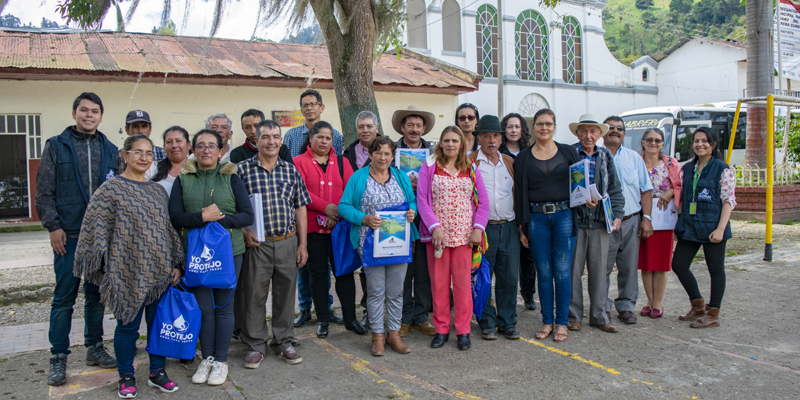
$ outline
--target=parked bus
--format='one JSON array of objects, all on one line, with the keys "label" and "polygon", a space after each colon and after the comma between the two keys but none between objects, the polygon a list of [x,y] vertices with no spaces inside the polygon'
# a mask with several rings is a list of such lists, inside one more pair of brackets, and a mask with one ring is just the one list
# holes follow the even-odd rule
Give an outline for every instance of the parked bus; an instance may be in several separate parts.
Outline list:
[{"label": "parked bus", "polygon": [[[690,106],[673,106],[645,108],[626,112],[620,115],[626,126],[626,134],[623,145],[638,152],[642,152],[641,139],[645,130],[650,127],[659,127],[665,132],[665,138],[664,153],[674,157],[681,163],[685,163],[693,157],[692,143],[692,134],[699,126],[706,126],[714,128],[720,136],[720,150],[724,158],[727,154],[732,126],[736,109],[736,101],[728,102]],[[742,105],[739,117],[731,158],[731,165],[743,164],[745,151],[747,118],[745,105]]]}]

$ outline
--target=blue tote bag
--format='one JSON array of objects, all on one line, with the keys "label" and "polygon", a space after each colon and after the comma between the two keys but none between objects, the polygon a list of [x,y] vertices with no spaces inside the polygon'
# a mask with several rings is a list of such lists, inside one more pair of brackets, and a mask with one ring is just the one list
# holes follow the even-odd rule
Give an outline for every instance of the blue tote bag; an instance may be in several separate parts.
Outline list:
[{"label": "blue tote bag", "polygon": [[169,358],[184,359],[191,359],[195,356],[201,323],[201,312],[193,294],[179,290],[174,287],[170,286],[160,300],[148,338],[148,343],[146,349],[148,353]]},{"label": "blue tote bag", "polygon": [[205,227],[192,229],[187,235],[187,257],[186,270],[184,278],[186,285],[190,287],[204,287],[220,289],[231,289],[236,287],[237,280],[233,258],[233,251],[230,233],[217,222],[210,222]]},{"label": "blue tote bag", "polygon": [[485,255],[481,254],[481,265],[475,272],[471,273],[472,298],[473,302],[473,312],[479,322],[483,312],[488,303],[488,300],[491,288],[491,274],[490,267]]},{"label": "blue tote bag", "polygon": [[[409,263],[412,261],[413,255],[412,251],[413,241],[409,241],[409,256],[373,257],[374,241],[374,230],[370,228],[367,233],[366,239],[363,248],[362,265],[365,267],[382,266],[398,264]],[[402,204],[385,208],[378,211],[407,211],[411,208],[408,202],[401,203]]]},{"label": "blue tote bag", "polygon": [[332,245],[334,249],[334,268],[335,276],[342,276],[353,272],[360,267],[360,259],[356,249],[352,247],[350,239],[350,233],[353,226],[347,221],[342,219],[335,227],[332,233]]}]

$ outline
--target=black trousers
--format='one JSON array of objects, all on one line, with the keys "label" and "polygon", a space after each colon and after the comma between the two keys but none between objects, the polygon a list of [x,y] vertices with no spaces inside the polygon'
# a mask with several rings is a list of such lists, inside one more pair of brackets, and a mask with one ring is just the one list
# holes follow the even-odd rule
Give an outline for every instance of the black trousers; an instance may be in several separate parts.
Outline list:
[{"label": "black trousers", "polygon": [[428,321],[428,314],[432,309],[432,300],[431,283],[428,268],[426,244],[418,240],[414,242],[413,258],[412,262],[408,264],[404,282],[402,324],[421,324]]},{"label": "black trousers", "polygon": [[[308,251],[309,255],[307,265],[309,269],[312,298],[315,304],[327,304],[328,298],[328,281],[331,271],[329,267],[334,265],[331,234],[312,233],[308,233]],[[348,322],[356,320],[355,307],[355,300],[356,294],[354,273],[341,276],[335,278],[335,290],[340,301],[344,320]],[[317,322],[330,322],[330,309],[321,309],[317,308]]]},{"label": "black trousers", "polygon": [[532,254],[529,248],[525,248],[520,243],[520,259],[519,278],[520,294],[525,302],[532,302],[536,291],[536,269]]},{"label": "black trousers", "polygon": [[727,240],[724,240],[718,243],[702,243],[691,241],[687,241],[679,239],[674,252],[672,264],[672,270],[674,271],[691,300],[703,298],[694,275],[690,269],[692,261],[702,245],[711,281],[710,296],[709,307],[720,308],[726,285],[726,279],[724,265],[726,244]]}]

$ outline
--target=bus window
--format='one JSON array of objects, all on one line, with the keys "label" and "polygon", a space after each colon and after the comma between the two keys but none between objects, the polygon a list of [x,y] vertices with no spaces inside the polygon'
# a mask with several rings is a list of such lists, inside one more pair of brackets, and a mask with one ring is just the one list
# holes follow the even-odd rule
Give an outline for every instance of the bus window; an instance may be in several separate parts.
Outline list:
[{"label": "bus window", "polygon": [[[652,127],[658,127],[658,123],[664,118],[673,117],[668,113],[654,113],[652,114],[641,114],[622,117],[625,125],[626,134],[623,141],[623,145],[637,152],[642,152],[641,139],[646,129]],[[672,132],[668,125],[663,128],[665,135],[665,154],[668,150]]]},{"label": "bus window", "polygon": [[[735,114],[732,112],[711,112],[712,127],[717,131],[720,137],[720,151],[726,151],[729,145],[730,135],[730,130],[733,125],[733,121]],[[746,124],[747,120],[746,116],[746,112],[741,112],[737,128],[736,136],[734,140],[734,150],[741,150],[745,149],[746,143]]]},{"label": "bus window", "polygon": [[691,111],[683,110],[678,113],[678,118],[684,121],[710,120],[711,118],[710,111]]},{"label": "bus window", "polygon": [[677,131],[675,153],[675,158],[680,162],[684,162],[690,160],[694,155],[692,146],[693,142],[693,132],[696,127],[692,126],[681,126],[677,128]]}]

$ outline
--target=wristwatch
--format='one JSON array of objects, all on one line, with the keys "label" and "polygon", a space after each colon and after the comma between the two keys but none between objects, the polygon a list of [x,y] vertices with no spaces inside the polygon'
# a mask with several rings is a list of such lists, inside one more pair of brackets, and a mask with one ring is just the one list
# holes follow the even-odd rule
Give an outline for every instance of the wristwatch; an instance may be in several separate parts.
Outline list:
[{"label": "wristwatch", "polygon": [[647,219],[651,222],[653,221],[653,218],[649,215],[643,214],[643,217]]}]

